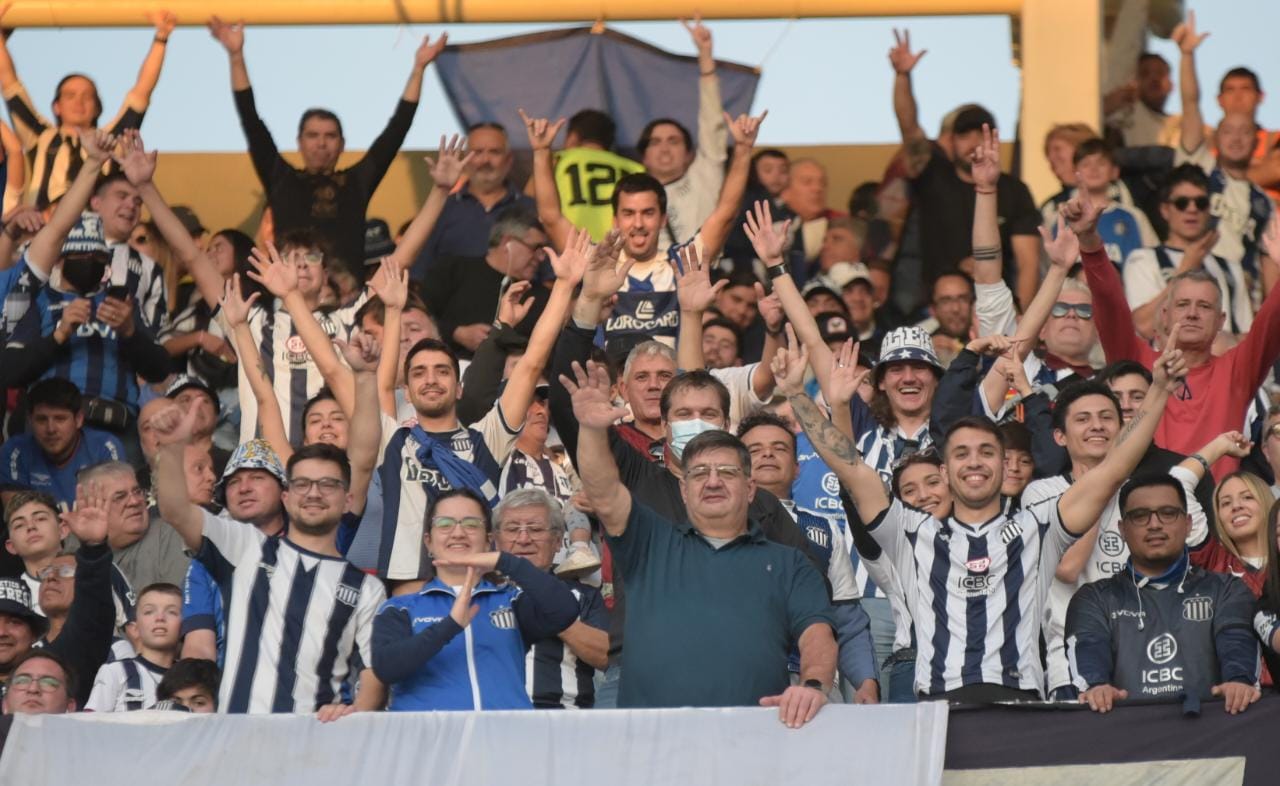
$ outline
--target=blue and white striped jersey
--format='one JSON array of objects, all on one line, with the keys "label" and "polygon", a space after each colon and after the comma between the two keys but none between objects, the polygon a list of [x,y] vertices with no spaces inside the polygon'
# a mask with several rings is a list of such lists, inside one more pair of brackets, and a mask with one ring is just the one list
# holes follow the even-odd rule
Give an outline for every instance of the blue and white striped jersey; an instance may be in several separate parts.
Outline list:
[{"label": "blue and white striped jersey", "polygon": [[917,635],[915,691],[922,694],[937,694],[973,684],[994,684],[1043,694],[1043,672],[1040,660],[1039,639],[1049,585],[1063,553],[1078,539],[1062,526],[1055,504],[1009,514],[1003,511],[987,521],[972,526],[950,517],[940,521],[921,511],[911,509],[896,498],[869,529],[905,583],[914,585],[914,593],[907,591]]},{"label": "blue and white striped jersey", "polygon": [[886,489],[890,488],[893,474],[893,463],[903,455],[930,447],[934,443],[927,421],[914,435],[905,434],[897,425],[891,429],[878,424],[871,430],[861,435],[857,441],[857,448],[864,461],[879,473]]},{"label": "blue and white striped jersey", "polygon": [[255,527],[204,512],[204,543],[198,556],[226,596],[226,654],[219,700],[219,711],[234,713],[310,713],[343,697],[343,689],[355,684],[361,670],[371,664],[372,620],[386,595],[381,583],[344,560],[303,550],[284,538],[268,537]]},{"label": "blue and white striped jersey", "polygon": [[104,664],[98,670],[91,693],[83,709],[95,712],[112,712],[133,711],[151,708],[156,702],[156,691],[167,669],[139,655],[130,658],[112,661]]}]

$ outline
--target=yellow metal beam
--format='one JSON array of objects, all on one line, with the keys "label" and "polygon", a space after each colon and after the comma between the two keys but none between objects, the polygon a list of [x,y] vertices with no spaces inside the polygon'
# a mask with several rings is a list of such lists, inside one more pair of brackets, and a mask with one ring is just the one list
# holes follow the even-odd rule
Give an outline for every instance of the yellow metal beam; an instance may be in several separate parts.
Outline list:
[{"label": "yellow metal beam", "polygon": [[123,27],[148,25],[148,13],[163,9],[174,12],[184,26],[202,24],[212,15],[256,25],[324,25],[487,22],[551,22],[609,20],[668,20],[689,15],[696,7],[704,18],[815,18],[875,16],[1010,14],[1019,12],[1023,0],[696,0],[557,0],[548,4],[523,0],[17,0],[4,18],[5,27]]}]

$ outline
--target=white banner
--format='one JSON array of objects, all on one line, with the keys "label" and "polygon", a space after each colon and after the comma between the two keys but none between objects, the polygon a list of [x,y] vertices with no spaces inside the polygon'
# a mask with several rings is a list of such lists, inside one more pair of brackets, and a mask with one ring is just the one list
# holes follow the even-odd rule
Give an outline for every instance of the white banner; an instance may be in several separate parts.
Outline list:
[{"label": "white banner", "polygon": [[613,786],[695,785],[758,786],[798,783],[940,784],[947,731],[947,705],[941,701],[914,705],[828,706],[806,727],[794,731],[781,726],[775,709],[711,709],[400,713],[361,713],[327,725],[305,716],[270,715],[258,716],[198,715],[164,711],[17,717],[0,758],[0,784],[86,783],[95,786],[203,786],[315,786],[338,783],[395,786],[401,784],[522,786],[603,783]]}]

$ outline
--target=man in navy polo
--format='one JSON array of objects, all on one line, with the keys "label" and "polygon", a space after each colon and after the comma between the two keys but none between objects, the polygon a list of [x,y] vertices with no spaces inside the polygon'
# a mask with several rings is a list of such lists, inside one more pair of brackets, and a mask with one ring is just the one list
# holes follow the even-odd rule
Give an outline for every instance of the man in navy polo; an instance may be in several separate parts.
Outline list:
[{"label": "man in navy polo", "polygon": [[[607,370],[591,361],[585,370],[575,363],[574,380],[560,376],[573,401],[574,414],[579,423],[578,465],[587,499],[605,528],[615,564],[628,583],[627,656],[619,690],[619,707],[724,706],[779,706],[781,722],[795,729],[812,719],[826,702],[836,665],[835,619],[821,575],[800,551],[767,541],[746,513],[756,490],[748,451],[736,437],[716,429],[695,436],[683,450],[680,489],[689,518],[678,521],[667,520],[636,499],[622,483],[609,443],[608,428],[626,412],[611,402]],[[800,657],[799,685],[789,686],[788,653],[797,646]]]}]

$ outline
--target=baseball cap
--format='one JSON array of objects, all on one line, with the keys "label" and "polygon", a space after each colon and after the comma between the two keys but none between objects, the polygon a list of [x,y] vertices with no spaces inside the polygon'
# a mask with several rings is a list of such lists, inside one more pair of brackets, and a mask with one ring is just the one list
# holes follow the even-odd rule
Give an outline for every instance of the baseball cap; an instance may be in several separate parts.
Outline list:
[{"label": "baseball cap", "polygon": [[824,312],[815,317],[823,343],[842,342],[852,337],[852,331],[848,318],[837,312]]},{"label": "baseball cap", "polygon": [[883,376],[883,370],[889,363],[905,361],[916,361],[926,363],[941,373],[944,369],[934,350],[931,334],[916,325],[897,328],[886,333],[882,341],[879,359],[874,368],[874,375],[877,381]]},{"label": "baseball cap", "polygon": [[981,130],[984,124],[989,126],[993,129],[997,128],[996,121],[993,115],[984,107],[973,105],[960,111],[955,118],[952,130],[953,134],[958,135],[977,130]]},{"label": "baseball cap", "polygon": [[840,294],[825,283],[820,278],[811,280],[805,287],[802,292],[802,297],[806,302],[811,298],[821,294],[826,294],[838,301],[841,301]]},{"label": "baseball cap", "polygon": [[191,207],[184,205],[175,205],[171,209],[188,232],[192,237],[197,237],[207,232],[207,230]]},{"label": "baseball cap", "polygon": [[0,613],[26,620],[31,627],[35,638],[43,636],[48,628],[48,619],[35,611],[30,592],[24,581],[18,578],[7,578],[0,578]]},{"label": "baseball cap", "polygon": [[90,211],[84,211],[68,233],[61,250],[61,256],[97,254],[109,255],[109,249],[106,242],[100,215]]},{"label": "baseball cap", "polygon": [[218,396],[212,388],[201,378],[192,374],[179,374],[165,391],[165,398],[175,398],[183,391],[190,388],[197,388],[208,394],[213,401],[216,411],[220,411],[220,401]]},{"label": "baseball cap", "polygon": [[842,290],[856,281],[865,281],[870,286],[872,282],[867,266],[860,262],[838,262],[829,269],[825,276],[835,289]]},{"label": "baseball cap", "polygon": [[257,469],[266,471],[275,477],[282,486],[288,485],[285,470],[279,458],[265,439],[254,439],[239,445],[228,461],[215,491],[219,499],[224,497],[226,484],[236,472],[246,469]]},{"label": "baseball cap", "polygon": [[364,265],[377,264],[382,258],[391,254],[396,248],[387,221],[375,218],[366,220],[364,239]]}]

